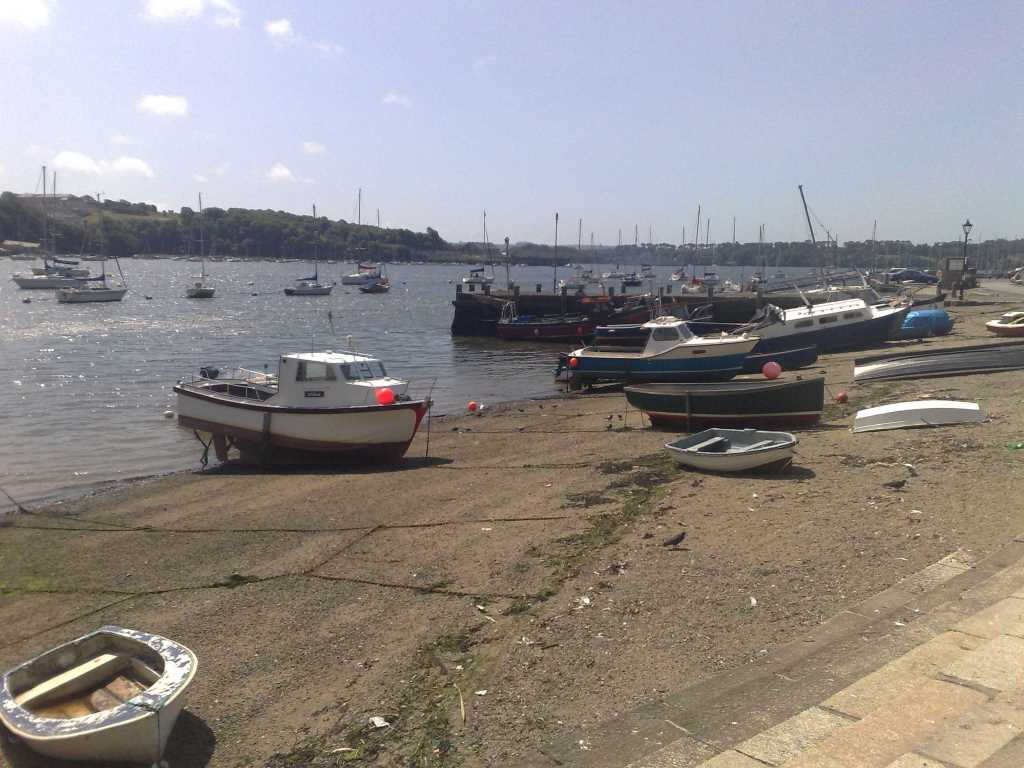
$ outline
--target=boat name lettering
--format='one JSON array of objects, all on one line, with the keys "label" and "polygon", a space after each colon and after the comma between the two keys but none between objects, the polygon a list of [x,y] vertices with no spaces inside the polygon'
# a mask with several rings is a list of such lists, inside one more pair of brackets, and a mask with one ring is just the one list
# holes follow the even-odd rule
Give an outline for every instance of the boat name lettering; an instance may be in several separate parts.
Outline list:
[{"label": "boat name lettering", "polygon": [[311,391],[305,391],[304,395],[308,398],[320,398],[324,397],[324,391],[316,390]]}]

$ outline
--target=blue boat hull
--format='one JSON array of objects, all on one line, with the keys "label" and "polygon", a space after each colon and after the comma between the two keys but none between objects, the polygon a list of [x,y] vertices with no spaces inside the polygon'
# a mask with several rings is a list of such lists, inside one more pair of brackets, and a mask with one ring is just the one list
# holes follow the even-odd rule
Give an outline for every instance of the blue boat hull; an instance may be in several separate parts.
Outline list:
[{"label": "blue boat hull", "polygon": [[629,357],[602,357],[598,358],[576,357],[576,366],[570,369],[570,382],[582,385],[603,381],[642,382],[681,382],[726,381],[733,378],[742,371],[747,354],[736,354],[704,358],[665,359]]}]

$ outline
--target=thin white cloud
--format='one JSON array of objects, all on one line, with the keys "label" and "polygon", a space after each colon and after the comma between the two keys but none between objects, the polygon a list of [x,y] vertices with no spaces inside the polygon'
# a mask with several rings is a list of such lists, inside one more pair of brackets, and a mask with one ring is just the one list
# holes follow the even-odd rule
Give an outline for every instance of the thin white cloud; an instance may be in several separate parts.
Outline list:
[{"label": "thin white cloud", "polygon": [[295,177],[291,171],[283,163],[277,162],[270,169],[266,175],[267,179],[273,182],[292,182],[296,181]]},{"label": "thin white cloud", "polygon": [[382,99],[382,104],[387,105],[400,106],[407,109],[412,107],[412,100],[406,95],[393,90],[387,93]]},{"label": "thin white cloud", "polygon": [[340,55],[345,49],[341,46],[328,41],[316,40],[310,40],[296,31],[290,19],[284,18],[267,21],[264,25],[264,31],[270,39],[276,46],[295,45],[306,47],[317,51],[326,56]]},{"label": "thin white cloud", "polygon": [[342,46],[324,41],[311,41],[310,46],[321,53],[327,56],[333,56],[342,54],[345,50]]},{"label": "thin white cloud", "polygon": [[127,136],[123,134],[118,133],[111,137],[111,143],[117,145],[127,145],[132,143],[131,139]]},{"label": "thin white cloud", "polygon": [[219,177],[223,177],[227,172],[230,166],[229,162],[221,162],[214,170],[214,175]]},{"label": "thin white cloud", "polygon": [[200,17],[204,11],[204,0],[147,0],[145,8],[146,17],[160,21]]},{"label": "thin white cloud", "polygon": [[473,69],[477,71],[482,71],[486,69],[497,60],[497,56],[493,54],[488,54],[475,60],[473,64]]},{"label": "thin white cloud", "polygon": [[178,96],[149,94],[144,96],[137,102],[137,107],[141,111],[160,116],[186,116],[188,111],[188,103],[185,97]]},{"label": "thin white cloud", "polygon": [[326,148],[323,144],[313,141],[305,141],[302,146],[303,152],[310,155],[321,154],[325,152]]},{"label": "thin white cloud", "polygon": [[239,28],[241,25],[241,12],[238,6],[229,0],[210,0],[212,6],[217,9],[217,14],[214,18],[214,23],[219,26],[225,28]]},{"label": "thin white cloud", "polygon": [[51,164],[53,168],[63,171],[91,175],[99,175],[101,172],[101,167],[93,158],[81,153],[72,151],[65,150],[60,152],[52,159]]},{"label": "thin white cloud", "polygon": [[26,156],[35,159],[50,158],[54,153],[53,149],[36,144],[30,144],[26,149],[24,153]]},{"label": "thin white cloud", "polygon": [[53,0],[0,0],[0,25],[8,25],[17,26],[27,30],[35,30],[49,25],[51,18],[51,11],[54,5]]},{"label": "thin white cloud", "polygon": [[290,20],[285,17],[280,19],[272,20],[265,23],[264,28],[267,35],[276,42],[294,42],[297,38],[294,29]]},{"label": "thin white cloud", "polygon": [[110,165],[110,169],[117,173],[135,174],[143,176],[147,178],[154,178],[155,174],[150,165],[142,159],[133,157],[122,156],[114,160]]},{"label": "thin white cloud", "polygon": [[202,184],[208,183],[208,177],[199,173],[195,173],[192,177],[195,182]]},{"label": "thin white cloud", "polygon": [[148,178],[154,178],[155,174],[151,166],[145,161],[139,158],[126,156],[121,156],[110,162],[102,160],[98,161],[86,154],[68,150],[63,150],[53,157],[49,164],[55,169],[68,173],[97,176],[108,173],[131,174],[139,175]]},{"label": "thin white cloud", "polygon": [[231,0],[146,0],[144,15],[151,20],[162,22],[196,19],[204,16],[208,2],[213,11],[213,23],[224,28],[237,28],[241,26],[241,9]]}]

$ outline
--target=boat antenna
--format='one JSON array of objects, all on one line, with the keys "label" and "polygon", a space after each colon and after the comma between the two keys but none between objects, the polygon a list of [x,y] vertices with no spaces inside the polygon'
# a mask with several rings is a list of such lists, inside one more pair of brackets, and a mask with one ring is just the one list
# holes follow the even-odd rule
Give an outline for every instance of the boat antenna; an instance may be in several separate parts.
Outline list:
[{"label": "boat antenna", "polygon": [[512,286],[510,275],[510,255],[509,248],[510,240],[509,236],[504,237],[505,247],[505,257],[506,275],[507,289],[511,292]]},{"label": "boat antenna", "polygon": [[555,216],[554,250],[553,271],[553,294],[557,293],[557,269],[558,263],[557,259],[558,239],[558,233],[559,213],[556,211]]},{"label": "boat antenna", "polygon": [[807,204],[802,185],[798,185],[799,190],[810,234],[815,255],[818,261],[819,273],[821,278],[824,282],[824,269],[818,252],[816,240]]},{"label": "boat antenna", "polygon": [[701,215],[701,206],[702,205],[698,204],[695,234],[695,238],[694,245],[696,251],[699,247],[700,223]]}]

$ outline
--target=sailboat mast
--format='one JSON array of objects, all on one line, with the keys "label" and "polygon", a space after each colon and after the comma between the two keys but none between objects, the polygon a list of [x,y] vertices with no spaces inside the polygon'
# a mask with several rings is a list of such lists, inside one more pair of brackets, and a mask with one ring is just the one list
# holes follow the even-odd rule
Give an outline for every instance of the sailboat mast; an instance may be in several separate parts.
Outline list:
[{"label": "sailboat mast", "polygon": [[553,271],[553,294],[557,292],[557,270],[558,262],[557,258],[558,240],[558,233],[559,213],[556,211],[555,216],[554,250]]},{"label": "sailboat mast", "polygon": [[357,225],[361,225],[361,188],[362,187],[358,188],[357,205]]},{"label": "sailboat mast", "polygon": [[694,245],[696,250],[699,246],[700,221],[701,217],[701,206],[702,205],[698,204],[696,224]]},{"label": "sailboat mast", "polygon": [[578,252],[581,252],[582,248],[582,218],[580,218],[578,222]]},{"label": "sailboat mast", "polygon": [[809,212],[802,185],[798,185],[798,189],[800,194],[809,230],[816,259],[818,260],[819,274],[824,278],[824,271],[818,252],[814,231],[811,222]]},{"label": "sailboat mast", "polygon": [[313,207],[313,219],[315,236],[314,245],[314,278],[315,282],[319,283],[318,272],[318,243],[319,239],[318,232],[316,232],[316,207],[314,202]]},{"label": "sailboat mast", "polygon": [[48,218],[47,195],[47,170],[44,164],[42,168],[43,194],[42,201],[43,216],[42,249],[45,256],[48,252]]}]

